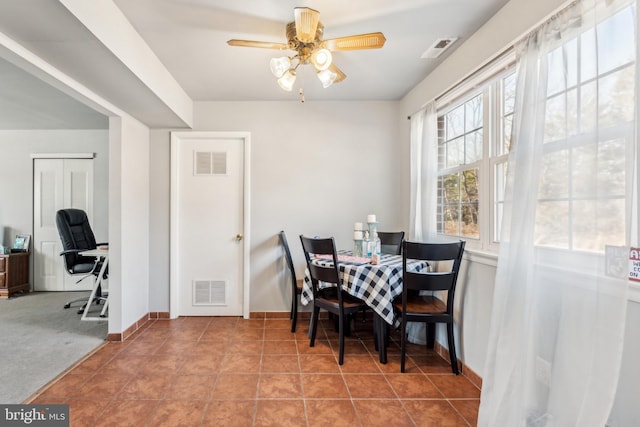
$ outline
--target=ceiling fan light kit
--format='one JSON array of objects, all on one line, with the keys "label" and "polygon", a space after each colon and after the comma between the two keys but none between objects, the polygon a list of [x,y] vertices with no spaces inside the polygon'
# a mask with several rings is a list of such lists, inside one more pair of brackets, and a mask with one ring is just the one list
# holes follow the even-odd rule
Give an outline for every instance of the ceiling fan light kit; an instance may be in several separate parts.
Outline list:
[{"label": "ceiling fan light kit", "polygon": [[346,75],[333,62],[332,51],[382,48],[386,40],[381,32],[349,36],[326,40],[321,39],[325,28],[319,19],[319,12],[309,8],[299,7],[294,9],[294,15],[295,21],[287,24],[286,31],[287,43],[278,43],[258,41],[233,39],[226,42],[231,46],[256,47],[283,50],[287,49],[295,51],[295,55],[273,58],[270,62],[270,68],[282,90],[291,91],[296,78],[296,69],[301,65],[311,64],[317,70],[317,76],[324,88],[328,87],[345,79]]},{"label": "ceiling fan light kit", "polygon": [[313,51],[311,58],[311,62],[317,71],[323,71],[328,69],[332,62],[332,54],[328,49],[324,48],[320,48]]},{"label": "ceiling fan light kit", "polygon": [[336,80],[338,76],[337,73],[336,73],[329,69],[324,69],[326,70],[318,71],[317,75],[322,84],[323,88],[326,88],[332,85]]},{"label": "ceiling fan light kit", "polygon": [[296,73],[294,69],[288,69],[277,81],[277,82],[282,89],[286,91],[292,91],[293,85],[295,83],[296,77]]},{"label": "ceiling fan light kit", "polygon": [[288,71],[291,67],[291,58],[284,56],[286,57],[272,58],[270,62],[270,68],[273,75],[277,78],[282,77],[286,71]]}]

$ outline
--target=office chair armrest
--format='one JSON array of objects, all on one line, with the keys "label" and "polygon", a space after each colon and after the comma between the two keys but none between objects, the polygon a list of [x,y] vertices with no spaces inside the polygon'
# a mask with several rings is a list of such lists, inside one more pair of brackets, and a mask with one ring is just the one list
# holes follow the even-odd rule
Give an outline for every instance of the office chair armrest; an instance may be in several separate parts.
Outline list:
[{"label": "office chair armrest", "polygon": [[73,254],[73,253],[77,254],[85,250],[73,249],[68,249],[68,250],[61,251],[59,255]]}]

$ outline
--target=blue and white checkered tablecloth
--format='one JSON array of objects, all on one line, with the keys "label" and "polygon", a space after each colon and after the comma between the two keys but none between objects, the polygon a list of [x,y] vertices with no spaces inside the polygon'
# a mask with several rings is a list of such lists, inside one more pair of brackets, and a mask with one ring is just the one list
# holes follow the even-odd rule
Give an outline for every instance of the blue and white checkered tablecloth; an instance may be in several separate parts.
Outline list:
[{"label": "blue and white checkered tablecloth", "polygon": [[[402,255],[382,255],[379,265],[354,263],[347,261],[339,261],[339,270],[341,274],[342,286],[348,293],[361,299],[389,324],[393,325],[395,321],[392,304],[393,300],[402,293]],[[306,267],[301,299],[301,303],[306,306],[313,298],[310,274]],[[427,267],[427,262],[421,261],[413,261],[408,264],[409,271],[421,271]],[[318,265],[329,266],[333,264],[332,260],[324,258],[311,260]],[[349,251],[341,251],[339,255],[351,255]]]}]

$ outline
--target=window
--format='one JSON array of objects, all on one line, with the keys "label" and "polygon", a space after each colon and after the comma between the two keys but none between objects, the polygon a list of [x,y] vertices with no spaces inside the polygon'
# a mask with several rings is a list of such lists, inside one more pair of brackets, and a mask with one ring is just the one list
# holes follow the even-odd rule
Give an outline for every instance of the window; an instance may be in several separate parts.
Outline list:
[{"label": "window", "polygon": [[447,113],[439,121],[439,126],[443,134],[438,145],[438,169],[443,172],[439,174],[438,183],[438,232],[452,235],[479,238],[478,215],[479,210],[478,197],[478,172],[477,163],[482,160],[483,146],[483,100],[482,95],[478,95]]},{"label": "window", "polygon": [[[589,29],[553,48],[546,56],[543,65],[548,75],[546,82],[546,102],[542,108],[541,127],[544,165],[538,180],[538,188],[523,188],[522,191],[535,191],[538,196],[535,230],[535,242],[537,246],[583,251],[601,251],[604,241],[617,241],[625,245],[625,207],[630,189],[630,171],[633,161],[635,99],[635,40],[632,8],[625,8]],[[495,250],[499,241],[503,212],[507,159],[512,140],[514,121],[517,76],[512,59],[510,66],[498,65],[473,81],[465,83],[468,89],[456,88],[456,94],[447,101],[438,101],[438,142],[437,233],[466,239],[470,249]]]},{"label": "window", "polygon": [[548,84],[546,94],[546,114],[544,122],[544,170],[540,179],[538,194],[538,211],[536,215],[535,242],[540,246],[583,251],[601,251],[605,242],[618,242],[625,245],[625,206],[628,189],[627,159],[631,158],[634,134],[635,54],[633,15],[628,7],[548,53]]},{"label": "window", "polygon": [[[481,86],[443,107],[438,107],[438,168],[437,227],[438,233],[464,238],[471,246],[480,249],[489,249],[498,239],[503,200],[505,166],[511,139],[515,97],[515,73],[512,65],[498,73],[494,72]],[[495,188],[491,192],[491,182]]]}]

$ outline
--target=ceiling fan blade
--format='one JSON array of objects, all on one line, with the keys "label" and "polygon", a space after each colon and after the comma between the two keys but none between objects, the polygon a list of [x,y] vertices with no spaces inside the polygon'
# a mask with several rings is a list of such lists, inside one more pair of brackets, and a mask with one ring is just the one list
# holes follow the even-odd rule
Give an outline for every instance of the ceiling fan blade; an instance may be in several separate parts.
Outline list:
[{"label": "ceiling fan blade", "polygon": [[310,8],[296,7],[294,9],[296,36],[299,41],[305,43],[310,43],[315,40],[316,32],[319,22],[319,12]]},{"label": "ceiling fan blade", "polygon": [[383,47],[386,39],[381,32],[372,33],[349,36],[339,38],[329,39],[324,41],[324,46],[328,49],[332,51],[357,50],[362,49],[375,49]]},{"label": "ceiling fan blade", "polygon": [[345,73],[341,71],[338,67],[333,64],[331,64],[329,68],[332,71],[337,74],[337,76],[333,83],[338,83],[342,81],[347,77]]},{"label": "ceiling fan blade", "polygon": [[249,47],[262,48],[283,50],[289,48],[288,44],[269,42],[260,41],[244,40],[232,39],[227,41],[228,45],[233,46]]}]

